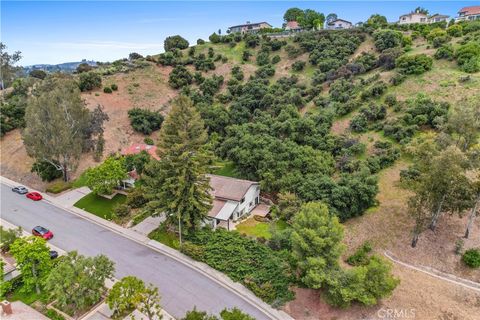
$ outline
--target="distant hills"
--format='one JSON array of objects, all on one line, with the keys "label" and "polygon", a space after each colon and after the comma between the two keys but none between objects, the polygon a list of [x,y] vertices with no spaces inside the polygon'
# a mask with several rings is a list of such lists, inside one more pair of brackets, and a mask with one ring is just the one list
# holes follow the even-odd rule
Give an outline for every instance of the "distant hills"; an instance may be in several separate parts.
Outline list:
[{"label": "distant hills", "polygon": [[92,66],[96,66],[96,61],[91,61],[83,60],[79,62],[69,62],[58,64],[53,65],[51,64],[39,64],[22,67],[24,71],[27,75],[30,71],[35,70],[42,70],[48,72],[60,72],[71,73],[75,71],[78,65],[82,63],[86,63]]}]

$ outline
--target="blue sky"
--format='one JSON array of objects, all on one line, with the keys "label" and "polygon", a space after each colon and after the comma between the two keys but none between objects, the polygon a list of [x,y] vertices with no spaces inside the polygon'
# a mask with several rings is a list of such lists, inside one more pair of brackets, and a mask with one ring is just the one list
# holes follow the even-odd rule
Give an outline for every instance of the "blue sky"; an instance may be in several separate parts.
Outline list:
[{"label": "blue sky", "polygon": [[454,16],[462,6],[479,5],[479,1],[243,1],[59,1],[7,1],[1,0],[1,41],[7,45],[9,51],[21,50],[23,57],[20,63],[24,65],[43,63],[59,63],[86,59],[100,61],[110,61],[127,56],[131,51],[143,54],[155,54],[163,51],[163,41],[168,35],[180,34],[194,44],[197,38],[207,39],[211,33],[220,29],[224,32],[229,25],[241,24],[247,21],[266,21],[275,26],[281,26],[283,13],[290,7],[311,8],[326,14],[334,12],[340,17],[353,22],[364,21],[373,13],[379,13],[386,16],[389,21],[396,21],[400,14],[406,13],[419,6],[429,9],[431,13],[441,13]]}]

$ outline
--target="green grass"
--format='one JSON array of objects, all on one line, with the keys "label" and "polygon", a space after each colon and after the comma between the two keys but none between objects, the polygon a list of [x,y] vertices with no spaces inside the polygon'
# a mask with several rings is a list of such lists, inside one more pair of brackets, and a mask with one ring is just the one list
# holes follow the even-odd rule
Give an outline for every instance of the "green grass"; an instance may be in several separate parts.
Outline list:
[{"label": "green grass", "polygon": [[97,195],[93,193],[91,193],[84,197],[74,204],[75,207],[85,210],[100,217],[108,220],[112,220],[113,211],[116,206],[125,202],[126,200],[126,196],[118,194],[110,200],[106,198]]},{"label": "green grass", "polygon": [[236,230],[243,234],[254,237],[258,238],[262,237],[269,240],[272,236],[271,231],[272,224],[277,230],[282,230],[286,229],[288,225],[286,221],[280,220],[273,222],[260,222],[250,217],[249,219],[236,226]]},{"label": "green grass", "polygon": [[86,182],[87,178],[85,172],[84,172],[76,179],[72,182],[72,187],[75,188],[79,188],[85,186],[86,186]]},{"label": "green grass", "polygon": [[43,301],[47,301],[47,294],[44,292],[37,294],[35,291],[26,293],[22,292],[21,293],[22,286],[18,286],[14,291],[9,294],[8,299],[10,301],[21,301],[26,304],[29,305],[33,304],[34,302],[38,300]]},{"label": "green grass", "polygon": [[220,161],[216,163],[216,167],[218,167],[213,173],[217,175],[223,176],[230,177],[238,178],[239,176],[234,163],[230,161]]},{"label": "green grass", "polygon": [[57,181],[49,183],[46,189],[46,191],[52,193],[57,194],[69,189],[73,186],[72,182],[65,182],[62,180],[58,180],[60,181]]},{"label": "green grass", "polygon": [[153,231],[148,235],[149,238],[157,241],[170,247],[174,249],[179,249],[179,241],[175,233],[171,232],[167,230],[165,224],[161,224],[160,227]]}]

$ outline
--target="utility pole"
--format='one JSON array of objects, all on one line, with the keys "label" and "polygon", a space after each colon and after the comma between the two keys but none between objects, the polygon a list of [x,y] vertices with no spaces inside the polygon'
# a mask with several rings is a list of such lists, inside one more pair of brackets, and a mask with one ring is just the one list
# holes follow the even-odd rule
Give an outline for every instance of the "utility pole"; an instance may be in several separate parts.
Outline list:
[{"label": "utility pole", "polygon": [[182,236],[181,223],[180,214],[178,214],[178,220],[179,230],[179,234],[180,248],[182,245]]}]

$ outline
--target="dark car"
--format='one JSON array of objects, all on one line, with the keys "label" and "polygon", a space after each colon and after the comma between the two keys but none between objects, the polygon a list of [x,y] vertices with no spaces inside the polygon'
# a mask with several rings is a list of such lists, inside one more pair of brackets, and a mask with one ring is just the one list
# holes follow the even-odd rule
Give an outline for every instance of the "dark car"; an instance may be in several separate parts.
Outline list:
[{"label": "dark car", "polygon": [[40,193],[36,192],[30,192],[26,194],[26,197],[34,201],[39,201],[43,199],[42,195]]},{"label": "dark car", "polygon": [[58,252],[53,250],[50,250],[49,252],[51,260],[52,259],[56,259],[58,256]]},{"label": "dark car", "polygon": [[32,233],[34,236],[38,236],[43,238],[46,240],[53,238],[53,233],[49,230],[41,226],[37,226],[32,229]]},{"label": "dark car", "polygon": [[28,193],[28,189],[26,187],[22,186],[17,186],[13,188],[12,187],[12,191],[17,193],[20,194],[24,194]]}]

